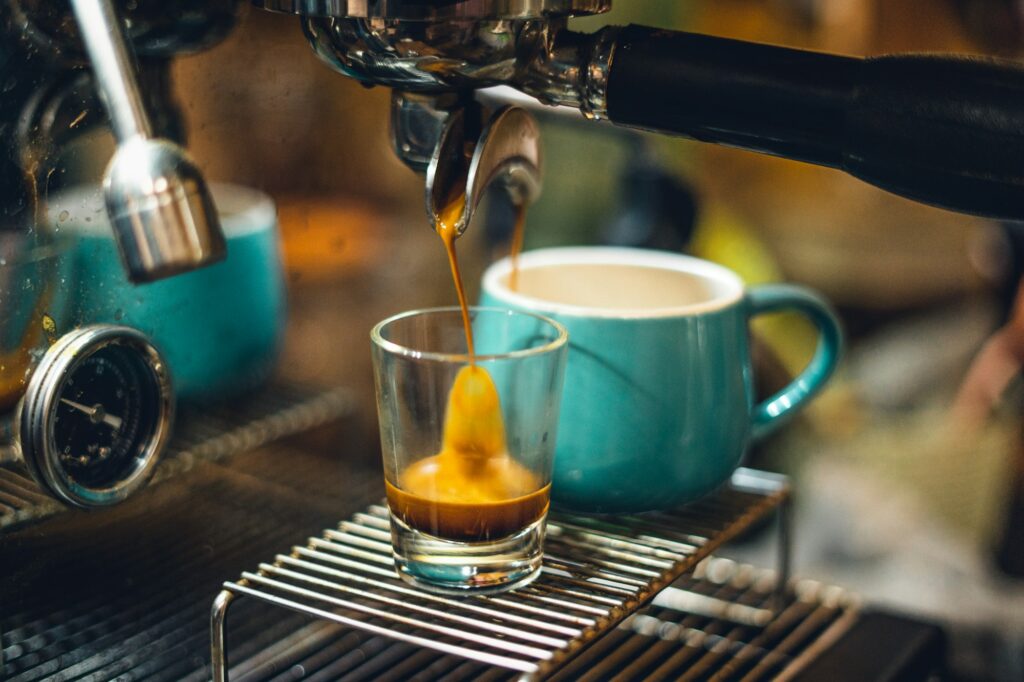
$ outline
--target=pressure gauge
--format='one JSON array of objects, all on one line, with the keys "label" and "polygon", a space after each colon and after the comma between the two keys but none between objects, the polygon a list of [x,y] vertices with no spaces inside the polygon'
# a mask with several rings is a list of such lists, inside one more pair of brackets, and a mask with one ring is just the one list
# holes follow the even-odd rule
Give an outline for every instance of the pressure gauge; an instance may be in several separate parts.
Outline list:
[{"label": "pressure gauge", "polygon": [[173,396],[165,360],[143,334],[131,328],[107,325],[95,325],[77,329],[62,337],[46,351],[28,384],[17,423],[17,442],[26,466],[39,484],[66,503],[81,507],[105,506],[120,502],[145,484],[169,439],[173,416]]}]

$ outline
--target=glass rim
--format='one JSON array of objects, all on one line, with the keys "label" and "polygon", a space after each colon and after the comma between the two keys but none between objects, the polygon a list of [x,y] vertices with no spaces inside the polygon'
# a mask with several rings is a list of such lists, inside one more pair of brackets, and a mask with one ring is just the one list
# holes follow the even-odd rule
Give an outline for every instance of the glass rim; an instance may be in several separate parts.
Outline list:
[{"label": "glass rim", "polygon": [[461,308],[457,306],[442,306],[444,307],[423,308],[406,311],[390,316],[374,325],[371,331],[371,340],[379,347],[388,352],[405,357],[416,359],[445,362],[482,362],[498,360],[526,358],[545,354],[567,345],[568,341],[568,331],[561,323],[549,317],[531,312],[498,307],[480,306],[469,306],[468,310],[471,316],[477,312],[496,313],[507,316],[519,316],[533,318],[550,326],[557,332],[557,337],[540,346],[493,354],[448,353],[415,349],[383,338],[382,333],[383,328],[394,322],[413,317],[446,313],[455,313],[461,316]]}]

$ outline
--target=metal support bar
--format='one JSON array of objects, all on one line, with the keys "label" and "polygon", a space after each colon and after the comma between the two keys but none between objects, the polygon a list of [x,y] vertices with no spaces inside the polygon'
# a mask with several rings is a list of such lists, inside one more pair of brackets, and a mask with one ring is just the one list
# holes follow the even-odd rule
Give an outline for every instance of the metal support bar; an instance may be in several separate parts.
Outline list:
[{"label": "metal support bar", "polygon": [[211,611],[211,673],[213,682],[227,682],[227,662],[226,621],[228,609],[234,599],[234,594],[228,590],[222,590],[215,599]]}]

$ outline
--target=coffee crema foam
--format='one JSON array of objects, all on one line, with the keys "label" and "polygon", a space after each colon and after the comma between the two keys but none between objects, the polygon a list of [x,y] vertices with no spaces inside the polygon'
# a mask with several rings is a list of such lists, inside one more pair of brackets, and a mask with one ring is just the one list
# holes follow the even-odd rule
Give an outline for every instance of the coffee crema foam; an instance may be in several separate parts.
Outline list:
[{"label": "coffee crema foam", "polygon": [[708,303],[721,297],[721,293],[713,281],[696,274],[650,266],[594,263],[567,263],[555,265],[519,267],[514,288],[511,273],[502,279],[502,284],[519,294],[533,299],[577,307],[626,310],[676,308]]}]

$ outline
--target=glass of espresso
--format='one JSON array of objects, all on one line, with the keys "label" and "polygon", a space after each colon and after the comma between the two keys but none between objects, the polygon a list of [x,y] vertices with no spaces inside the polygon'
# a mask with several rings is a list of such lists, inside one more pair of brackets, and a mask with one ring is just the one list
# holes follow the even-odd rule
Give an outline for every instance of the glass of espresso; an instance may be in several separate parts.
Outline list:
[{"label": "glass of espresso", "polygon": [[434,592],[455,593],[501,591],[526,584],[539,573],[567,348],[567,333],[559,323],[538,315],[498,309],[469,308],[467,318],[458,307],[405,312],[378,323],[372,332],[374,368],[386,487],[396,567],[402,579]]}]

